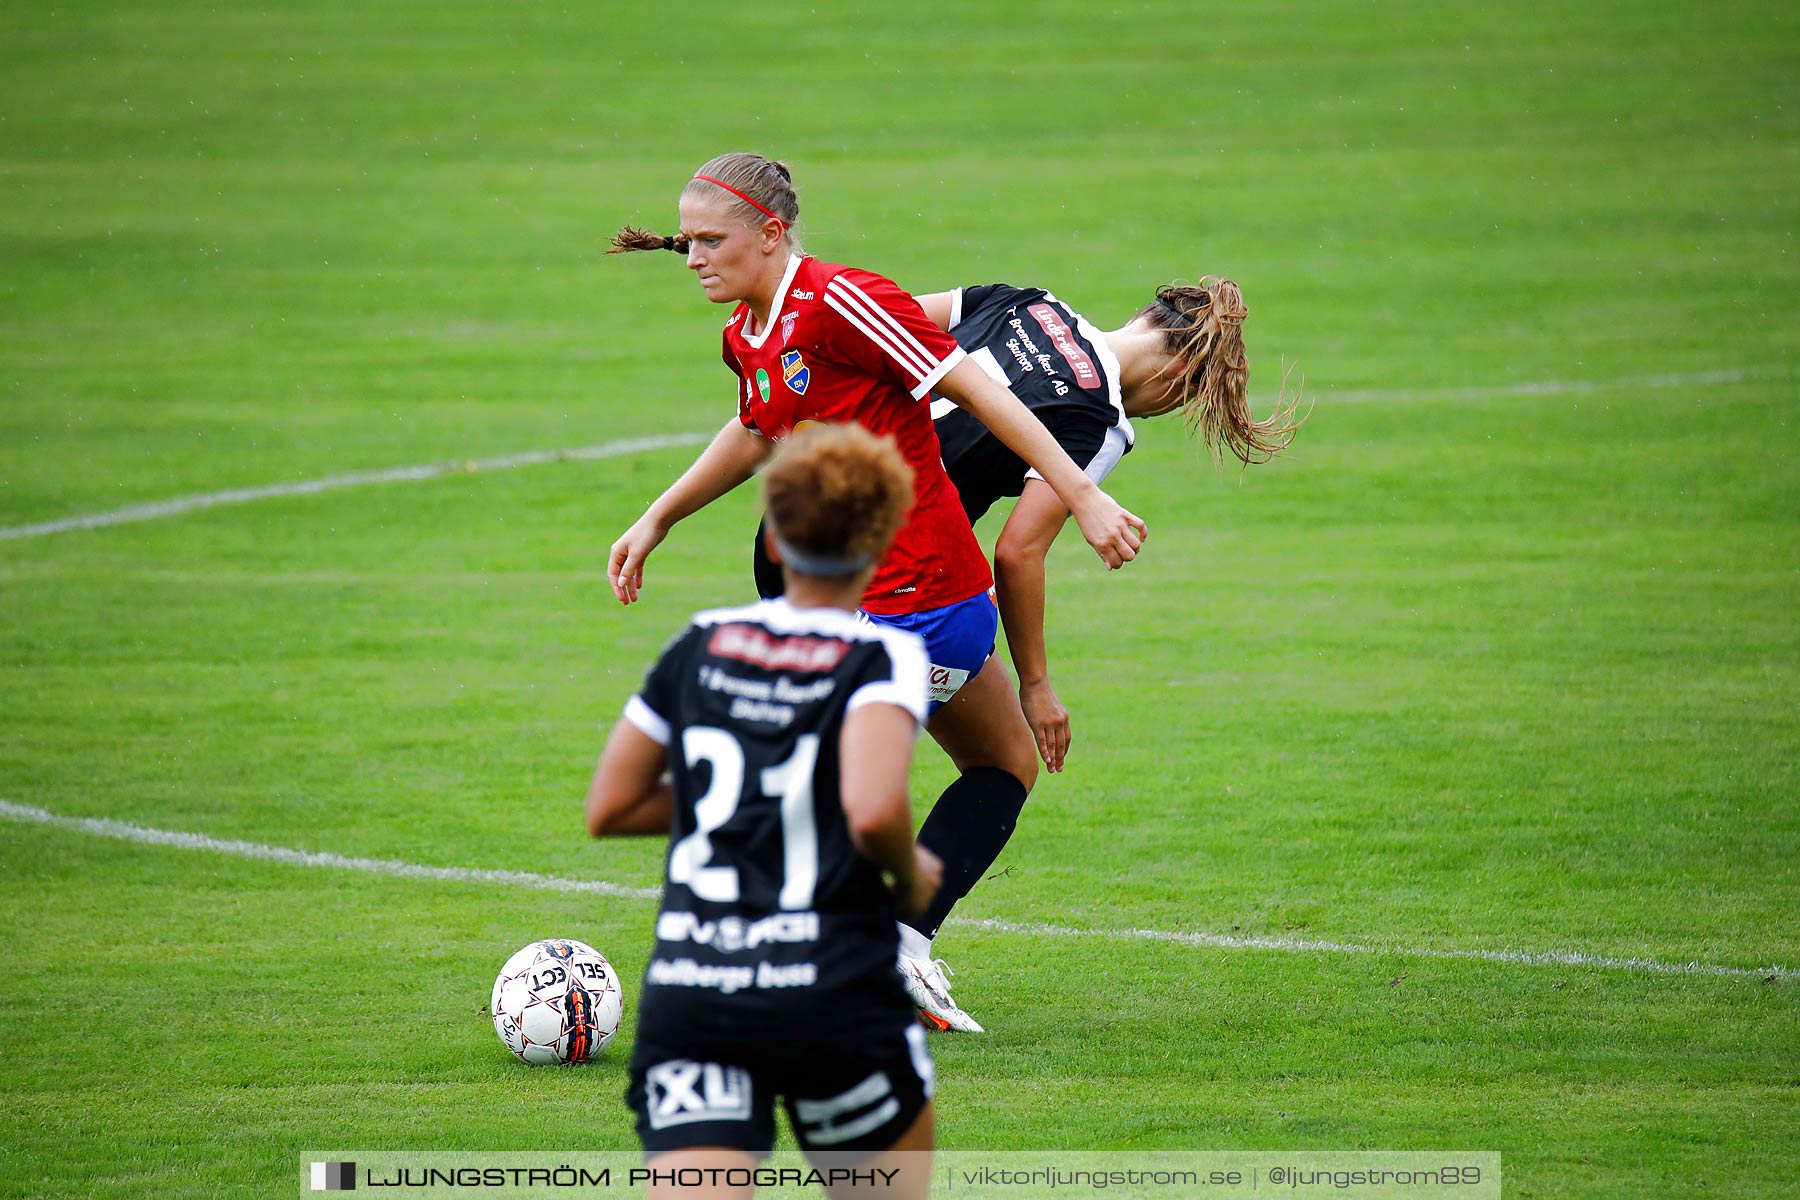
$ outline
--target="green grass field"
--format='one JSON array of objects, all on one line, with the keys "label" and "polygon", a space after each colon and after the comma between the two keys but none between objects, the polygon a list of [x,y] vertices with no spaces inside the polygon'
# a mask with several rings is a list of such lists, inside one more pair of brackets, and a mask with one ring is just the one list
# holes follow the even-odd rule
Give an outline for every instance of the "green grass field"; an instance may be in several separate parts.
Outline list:
[{"label": "green grass field", "polygon": [[[1052,555],[1053,675],[1077,722],[1069,771],[1042,781],[1005,859],[939,943],[987,1037],[937,1040],[940,1143],[953,1149],[1498,1149],[1510,1197],[1800,1196],[1800,292],[1800,27],[1781,3],[1095,5],[613,6],[57,4],[0,11],[0,530],[200,493],[715,429],[733,408],[713,311],[672,256],[603,257],[602,239],[625,221],[668,230],[681,181],[716,151],[758,148],[793,165],[809,249],[927,291],[997,279],[1044,285],[1110,328],[1170,279],[1225,273],[1244,287],[1259,409],[1272,402],[1282,360],[1301,365],[1314,414],[1284,462],[1216,473],[1173,422],[1148,422],[1110,488],[1153,528],[1145,557],[1111,577],[1073,537]],[[506,1056],[481,1009],[501,960],[537,936],[592,940],[635,982],[650,942],[651,902],[319,869],[97,836],[21,809],[351,856],[653,885],[660,847],[585,841],[578,806],[604,728],[689,611],[748,596],[749,489],[683,525],[651,561],[644,606],[620,610],[603,579],[607,546],[694,452],[682,447],[255,501],[116,526],[0,539],[0,977],[0,1196],[290,1195],[303,1148],[593,1151],[635,1146],[621,1095],[629,1038],[583,1071],[527,1070]],[[1737,969],[1732,973],[1525,960],[1551,954]],[[923,743],[914,795],[927,804],[951,773]]]}]

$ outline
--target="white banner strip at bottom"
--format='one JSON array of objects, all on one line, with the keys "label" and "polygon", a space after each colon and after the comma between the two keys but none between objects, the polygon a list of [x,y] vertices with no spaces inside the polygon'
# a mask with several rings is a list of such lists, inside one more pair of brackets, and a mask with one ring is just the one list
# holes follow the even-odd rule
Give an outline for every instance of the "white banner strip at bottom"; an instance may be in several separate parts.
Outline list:
[{"label": "white banner strip at bottom", "polygon": [[763,1159],[744,1152],[736,1163],[714,1151],[700,1161],[684,1160],[679,1152],[647,1158],[640,1152],[580,1153],[345,1151],[303,1153],[300,1164],[301,1193],[378,1188],[391,1197],[511,1196],[641,1197],[653,1186],[690,1195],[755,1186],[758,1197],[819,1196],[826,1187],[833,1197],[895,1197],[930,1193],[973,1200],[1025,1200],[1087,1196],[1253,1200],[1271,1196],[1353,1196],[1360,1200],[1501,1200],[1501,1154],[1493,1151],[982,1151],[856,1153],[784,1151]]}]

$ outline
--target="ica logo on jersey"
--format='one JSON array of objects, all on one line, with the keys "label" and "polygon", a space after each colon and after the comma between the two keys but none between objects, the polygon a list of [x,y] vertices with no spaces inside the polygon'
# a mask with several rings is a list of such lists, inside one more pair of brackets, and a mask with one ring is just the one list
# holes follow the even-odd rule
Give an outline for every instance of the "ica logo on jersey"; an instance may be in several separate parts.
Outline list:
[{"label": "ica logo on jersey", "polygon": [[804,362],[799,351],[790,350],[783,353],[780,360],[784,380],[792,391],[798,395],[804,395],[810,382],[810,371]]}]

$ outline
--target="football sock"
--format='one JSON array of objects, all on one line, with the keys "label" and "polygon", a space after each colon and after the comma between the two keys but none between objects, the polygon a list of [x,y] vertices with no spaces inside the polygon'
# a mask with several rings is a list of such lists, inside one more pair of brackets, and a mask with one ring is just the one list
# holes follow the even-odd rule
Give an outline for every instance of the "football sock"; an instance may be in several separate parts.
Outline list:
[{"label": "football sock", "polygon": [[933,938],[955,904],[968,893],[996,861],[1013,833],[1028,793],[1024,784],[1009,772],[995,767],[975,767],[964,772],[940,797],[918,833],[918,843],[936,854],[944,863],[943,884],[926,911],[906,923],[929,939]]},{"label": "football sock", "polygon": [[930,958],[931,941],[925,935],[902,922],[898,928],[900,953],[909,957],[919,959],[926,959]]},{"label": "football sock", "polygon": [[785,591],[785,581],[780,564],[775,561],[768,552],[765,540],[767,521],[766,516],[757,529],[752,559],[753,575],[760,599],[772,599],[782,596]]}]

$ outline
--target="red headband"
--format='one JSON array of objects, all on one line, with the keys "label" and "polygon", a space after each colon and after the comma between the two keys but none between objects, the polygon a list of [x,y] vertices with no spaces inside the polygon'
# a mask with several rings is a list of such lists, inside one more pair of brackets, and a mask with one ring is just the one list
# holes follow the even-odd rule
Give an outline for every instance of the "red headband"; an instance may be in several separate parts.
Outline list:
[{"label": "red headband", "polygon": [[709,176],[697,174],[693,178],[697,180],[711,183],[722,188],[776,221],[785,229],[790,228],[789,223],[749,196],[718,179]]}]

